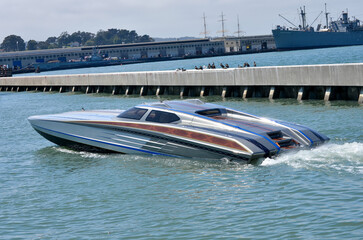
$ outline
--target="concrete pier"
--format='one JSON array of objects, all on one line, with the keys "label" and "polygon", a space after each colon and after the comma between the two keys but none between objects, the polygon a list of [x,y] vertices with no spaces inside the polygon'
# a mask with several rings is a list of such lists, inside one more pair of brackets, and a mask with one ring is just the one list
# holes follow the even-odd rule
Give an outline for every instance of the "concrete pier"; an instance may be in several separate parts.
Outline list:
[{"label": "concrete pier", "polygon": [[124,72],[120,73],[85,74],[71,75],[28,76],[20,77],[8,77],[0,78],[0,91],[23,91],[27,90],[32,91],[36,90],[65,92],[70,91],[81,91],[85,93],[103,93],[132,95],[175,95],[192,97],[216,95],[224,97],[239,97],[243,98],[260,97],[273,99],[278,98],[294,98],[300,100],[306,99],[345,100],[363,101],[363,62],[353,64],[336,64],[318,65],[263,67],[195,70],[179,71]]}]

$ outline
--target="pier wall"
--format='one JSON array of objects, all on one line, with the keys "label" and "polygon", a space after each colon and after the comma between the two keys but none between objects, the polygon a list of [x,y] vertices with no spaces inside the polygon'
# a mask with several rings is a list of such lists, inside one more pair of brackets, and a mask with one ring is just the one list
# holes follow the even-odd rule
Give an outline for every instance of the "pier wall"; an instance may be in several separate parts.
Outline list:
[{"label": "pier wall", "polygon": [[163,71],[112,73],[65,75],[32,76],[0,78],[0,91],[50,91],[83,91],[90,93],[109,92],[113,94],[119,94],[160,95],[164,94],[186,96],[196,96],[219,95],[226,97],[264,97],[275,98],[320,99],[331,100],[338,99],[363,101],[363,62],[354,64],[338,64],[316,65],[263,67],[215,69],[177,71]]}]

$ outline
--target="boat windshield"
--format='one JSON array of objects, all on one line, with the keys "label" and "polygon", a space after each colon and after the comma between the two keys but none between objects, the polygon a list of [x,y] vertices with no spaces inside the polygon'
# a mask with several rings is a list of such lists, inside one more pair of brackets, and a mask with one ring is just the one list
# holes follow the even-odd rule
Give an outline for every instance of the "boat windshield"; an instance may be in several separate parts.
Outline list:
[{"label": "boat windshield", "polygon": [[195,113],[199,114],[200,115],[211,117],[212,116],[219,116],[223,114],[224,113],[226,113],[226,110],[225,109],[221,109],[217,108],[215,109],[209,109],[197,111]]},{"label": "boat windshield", "polygon": [[147,109],[138,108],[134,107],[134,108],[129,109],[123,112],[119,115],[117,116],[120,118],[124,118],[131,119],[140,120],[147,111]]}]

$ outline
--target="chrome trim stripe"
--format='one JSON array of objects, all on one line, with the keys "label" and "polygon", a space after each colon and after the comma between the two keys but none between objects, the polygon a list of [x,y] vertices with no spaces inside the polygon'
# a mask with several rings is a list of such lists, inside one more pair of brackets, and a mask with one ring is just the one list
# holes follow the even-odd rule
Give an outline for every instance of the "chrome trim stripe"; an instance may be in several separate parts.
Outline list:
[{"label": "chrome trim stripe", "polygon": [[[127,143],[141,146],[141,147],[145,146],[145,144],[139,143],[134,142],[125,140],[123,139],[116,138],[112,138],[112,139],[120,142],[124,142]],[[160,147],[152,146],[148,145],[147,147],[159,149],[160,150],[161,148]]]}]

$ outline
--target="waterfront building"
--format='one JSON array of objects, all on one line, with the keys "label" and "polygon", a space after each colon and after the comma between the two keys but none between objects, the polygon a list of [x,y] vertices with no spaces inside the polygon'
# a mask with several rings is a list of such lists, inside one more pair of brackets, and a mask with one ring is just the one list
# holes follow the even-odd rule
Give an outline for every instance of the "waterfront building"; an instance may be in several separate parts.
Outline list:
[{"label": "waterfront building", "polygon": [[233,37],[229,37],[221,39],[224,43],[225,53],[242,52],[240,53],[247,52],[258,52],[268,50],[272,50],[276,49],[276,47],[274,39],[271,35],[261,35],[259,36],[255,36]]},{"label": "waterfront building", "polygon": [[172,41],[139,43],[129,44],[121,44],[97,46],[73,47],[67,48],[40,50],[9,52],[4,52],[0,53],[0,65],[6,65],[10,68],[25,68],[37,63],[60,62],[66,62],[84,59],[97,53],[97,54],[106,58],[113,58],[129,60],[144,59],[151,59],[156,61],[160,58],[167,58],[176,59],[192,57],[217,56],[234,53],[242,53],[245,51],[259,51],[263,49],[274,49],[274,44],[273,39],[271,35],[268,36],[262,36],[231,38],[201,39]]}]

